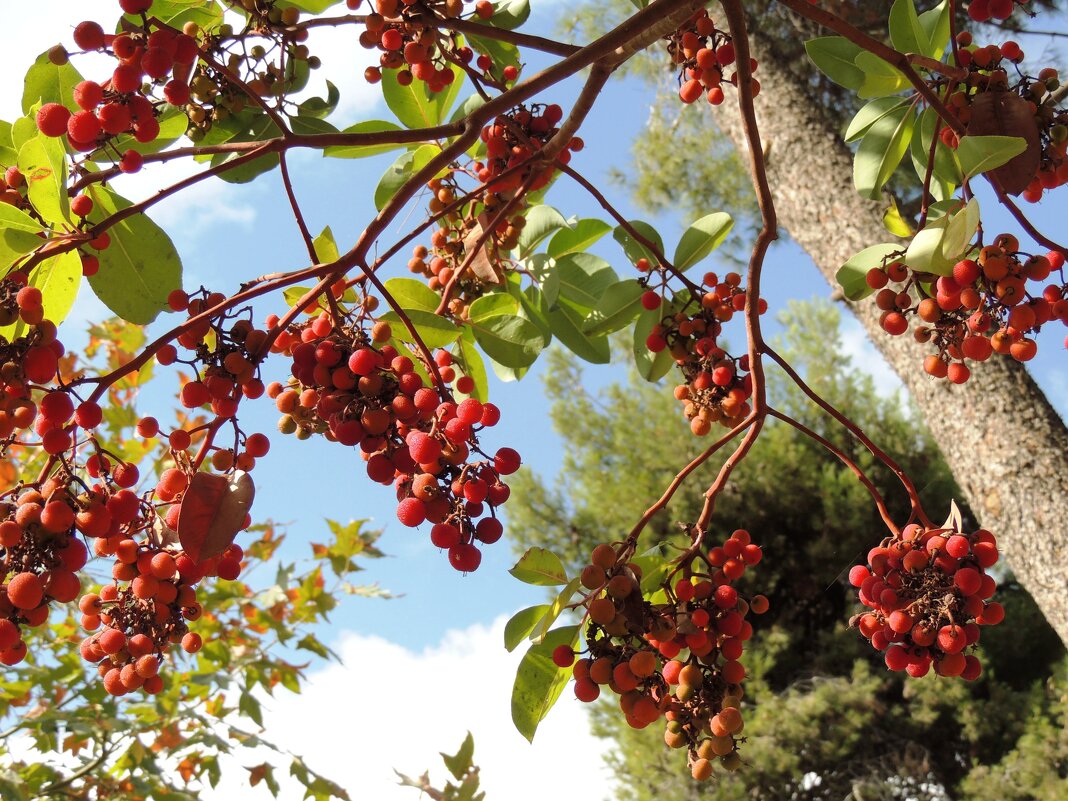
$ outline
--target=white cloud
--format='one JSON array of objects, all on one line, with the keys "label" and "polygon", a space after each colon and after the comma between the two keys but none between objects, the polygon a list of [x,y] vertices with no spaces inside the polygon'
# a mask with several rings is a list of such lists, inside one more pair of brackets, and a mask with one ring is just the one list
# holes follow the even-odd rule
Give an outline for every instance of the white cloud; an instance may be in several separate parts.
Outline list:
[{"label": "white cloud", "polygon": [[[492,801],[539,801],[559,794],[565,778],[568,796],[597,801],[613,797],[611,775],[601,759],[608,744],[590,735],[587,710],[567,688],[530,745],[514,728],[510,718],[510,691],[522,648],[509,655],[502,646],[505,616],[489,624],[447,631],[439,642],[417,653],[379,637],[343,633],[335,647],[344,661],[311,672],[301,696],[284,691],[265,701],[265,738],[304,757],[308,766],[342,785],[353,799],[384,801],[418,801],[418,791],[398,786],[393,768],[414,777],[429,769],[435,786],[441,786],[447,776],[438,752],[454,753],[469,730],[473,733],[482,786]],[[201,791],[203,801],[260,797],[248,789],[248,772],[235,766],[225,769],[219,788]],[[278,765],[283,798],[299,798],[296,785],[288,776],[288,762]],[[242,758],[241,765],[253,766],[257,760]]]}]

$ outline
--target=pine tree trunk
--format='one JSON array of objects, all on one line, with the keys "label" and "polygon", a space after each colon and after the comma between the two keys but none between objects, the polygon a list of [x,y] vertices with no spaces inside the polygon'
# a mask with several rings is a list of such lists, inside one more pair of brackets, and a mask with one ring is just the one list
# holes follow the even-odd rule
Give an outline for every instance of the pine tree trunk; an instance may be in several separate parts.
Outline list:
[{"label": "pine tree trunk", "polygon": [[[929,349],[909,336],[891,337],[880,329],[878,309],[870,298],[849,307],[911,393],[981,525],[995,533],[1006,561],[1064,642],[1068,646],[1068,429],[1024,367],[1011,358],[995,356],[985,363],[971,363],[972,377],[962,387],[926,376],[921,363]],[[886,204],[863,199],[852,186],[852,156],[832,123],[784,65],[775,63],[774,48],[754,34],[752,45],[762,89],[756,100],[757,115],[780,225],[811,257],[833,287],[835,270],[854,253],[889,238],[881,221]],[[745,153],[745,146],[736,106],[728,100],[717,114],[717,122]],[[939,522],[944,509],[931,509],[929,514]]]}]

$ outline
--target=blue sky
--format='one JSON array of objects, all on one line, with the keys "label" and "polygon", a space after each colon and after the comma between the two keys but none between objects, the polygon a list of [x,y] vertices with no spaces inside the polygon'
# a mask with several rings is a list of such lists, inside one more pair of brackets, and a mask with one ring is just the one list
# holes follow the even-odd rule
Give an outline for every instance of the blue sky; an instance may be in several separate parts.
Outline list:
[{"label": "blue sky", "polygon": [[[517,583],[505,572],[515,560],[507,540],[485,548],[481,569],[461,577],[429,542],[429,526],[408,530],[396,521],[391,490],[368,482],[357,454],[319,439],[300,442],[276,433],[274,405],[267,401],[242,409],[246,431],[261,430],[271,435],[272,453],[257,465],[255,517],[292,522],[284,557],[305,557],[308,542],[326,538],[324,519],[369,519],[372,526],[386,528],[380,546],[391,558],[370,562],[358,577],[404,595],[394,600],[351,600],[343,603],[322,635],[350,655],[360,655],[362,647],[387,648],[398,659],[441,656],[460,673],[473,669],[455,657],[465,636],[482,644],[499,635],[501,616],[542,600],[541,590]],[[172,236],[184,260],[187,288],[231,289],[248,276],[303,266],[307,259],[275,171],[248,186],[210,185],[160,205],[155,216]],[[374,214],[370,195],[393,155],[357,161],[333,160],[308,152],[295,154],[290,161],[297,193],[314,233],[329,224],[344,251]],[[525,462],[549,481],[557,472],[565,443],[549,426],[539,364],[521,383],[504,384],[491,377],[491,397],[505,411],[502,421],[483,441],[492,449],[506,444],[519,450]],[[579,171],[603,186],[610,168],[628,164],[627,148],[648,114],[650,89],[634,80],[611,80],[580,134],[590,145],[572,162]],[[323,32],[321,76],[341,76],[342,106],[335,124],[340,128],[360,119],[390,117],[375,88],[362,84],[362,53],[345,39]],[[769,253],[764,283],[770,308],[766,327],[775,334],[774,314],[792,298],[826,297],[831,290],[806,255],[790,242],[780,242]],[[8,54],[8,64],[24,64],[70,30],[52,22],[49,29],[38,21],[68,19],[69,3],[41,0],[37,25],[8,35],[16,51]],[[1068,376],[1064,364],[1063,328],[1043,334],[1033,374],[1064,415],[1068,403]],[[873,372],[882,387],[893,392],[895,381],[853,321],[844,325],[843,336],[858,365]],[[588,196],[560,181],[546,199],[566,216],[604,216]],[[1039,228],[1061,235],[1064,217],[1063,193],[1028,209]],[[147,392],[138,407],[148,415],[173,401],[173,387],[163,380]],[[171,172],[145,170],[127,191],[120,182],[115,189],[136,199],[145,195]],[[530,31],[551,35],[559,5],[536,2]],[[100,312],[100,306],[84,291],[65,334],[76,342],[74,326]],[[688,221],[666,215],[654,221],[671,250]],[[610,238],[596,248],[624,276],[630,275],[630,264]],[[1016,230],[992,200],[983,203],[986,229]],[[0,87],[0,118],[14,118],[21,87]],[[567,108],[580,83],[572,80],[544,98]],[[398,235],[421,219],[422,210],[414,203],[387,234]],[[284,378],[285,364],[279,360],[267,364],[264,380]],[[86,2],[82,11],[107,10],[94,18],[107,19],[114,2]],[[627,216],[640,216],[623,193],[612,198]],[[609,380],[612,371],[602,368],[588,371],[594,386]],[[427,764],[394,760],[393,764],[417,773]],[[544,62],[535,53],[528,53],[527,75]],[[408,275],[402,258],[389,268],[388,275]],[[154,324],[155,333],[178,321],[172,315]],[[429,747],[447,749],[457,744],[444,738]],[[282,310],[261,302],[259,315]],[[737,250],[749,245],[736,239]]]}]

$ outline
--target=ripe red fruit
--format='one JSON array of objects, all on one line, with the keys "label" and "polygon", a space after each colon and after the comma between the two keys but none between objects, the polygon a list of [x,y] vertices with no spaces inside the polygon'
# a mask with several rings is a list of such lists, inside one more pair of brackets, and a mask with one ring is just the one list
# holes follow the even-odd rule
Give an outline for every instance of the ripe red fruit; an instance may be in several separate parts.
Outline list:
[{"label": "ripe red fruit", "polygon": [[487,544],[491,544],[498,541],[501,537],[503,533],[503,526],[498,519],[490,517],[479,521],[475,528],[475,535],[481,541]]},{"label": "ripe red fruit", "polygon": [[43,599],[44,589],[41,580],[34,572],[22,572],[12,576],[7,585],[7,596],[13,606],[19,609],[26,610],[37,608]]},{"label": "ripe red fruit", "polygon": [[557,667],[564,668],[570,667],[574,663],[575,655],[570,645],[563,644],[556,647],[552,653],[552,660]]},{"label": "ripe red fruit", "polygon": [[501,447],[496,453],[494,457],[494,466],[497,472],[501,475],[509,475],[515,473],[521,465],[521,458],[517,451],[511,448],[505,447]]},{"label": "ripe red fruit", "polygon": [[51,137],[58,137],[67,133],[67,125],[72,116],[70,110],[58,103],[45,103],[38,111],[35,119],[38,129],[45,135]]},{"label": "ripe red fruit", "polygon": [[416,527],[423,523],[426,518],[426,506],[419,498],[405,498],[398,503],[397,512],[398,520],[404,525],[410,527]]},{"label": "ripe red fruit", "polygon": [[648,310],[656,310],[661,304],[661,297],[656,291],[648,290],[641,295],[641,303],[644,308]]},{"label": "ripe red fruit", "polygon": [[449,560],[451,565],[457,570],[463,572],[472,572],[477,569],[481,561],[481,553],[479,549],[470,543],[460,543],[449,549]]},{"label": "ripe red fruit", "polygon": [[103,28],[97,23],[93,21],[83,21],[74,28],[73,37],[75,43],[80,49],[85,51],[101,49],[104,45],[105,39],[105,34]]},{"label": "ripe red fruit", "polygon": [[119,167],[120,171],[126,174],[130,174],[138,172],[143,165],[143,156],[135,150],[129,149],[122,156],[119,161]]}]

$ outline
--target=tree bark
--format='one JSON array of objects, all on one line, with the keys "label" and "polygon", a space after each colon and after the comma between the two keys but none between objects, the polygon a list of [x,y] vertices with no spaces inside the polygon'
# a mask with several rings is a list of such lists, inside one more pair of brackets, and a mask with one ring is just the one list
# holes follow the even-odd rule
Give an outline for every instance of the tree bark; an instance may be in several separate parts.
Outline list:
[{"label": "tree bark", "polygon": [[[997,536],[1000,550],[1021,584],[1028,590],[1064,643],[1068,640],[1068,429],[1023,365],[1008,357],[994,356],[985,363],[971,363],[971,380],[960,386],[929,377],[921,367],[929,346],[917,344],[909,334],[893,338],[880,328],[878,307],[870,299],[848,306],[911,393],[980,523]],[[756,100],[756,111],[780,224],[811,257],[832,286],[837,287],[835,272],[844,261],[865,247],[889,239],[881,220],[886,204],[863,199],[852,186],[852,156],[834,125],[783,64],[776,62],[774,47],[756,33],[752,37],[753,56],[758,59],[761,91]],[[744,153],[746,148],[737,106],[728,100],[717,113],[717,122]],[[944,510],[930,509],[931,517],[939,522]]]}]

